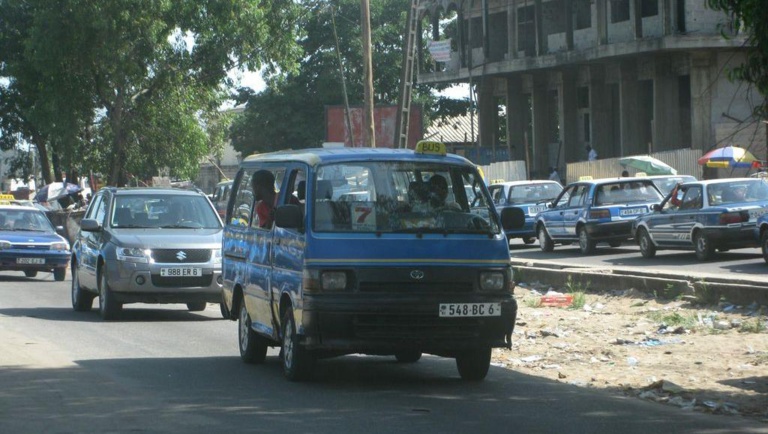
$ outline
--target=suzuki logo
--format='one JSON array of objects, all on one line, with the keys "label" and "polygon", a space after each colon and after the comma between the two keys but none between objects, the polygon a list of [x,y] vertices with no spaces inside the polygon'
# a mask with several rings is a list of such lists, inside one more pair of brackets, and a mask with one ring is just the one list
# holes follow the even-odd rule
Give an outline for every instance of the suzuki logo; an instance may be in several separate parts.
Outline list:
[{"label": "suzuki logo", "polygon": [[187,254],[183,251],[179,251],[178,253],[177,251],[176,258],[180,261],[182,261],[187,258]]},{"label": "suzuki logo", "polygon": [[425,277],[425,273],[421,270],[413,270],[410,272],[410,276],[412,279],[419,280],[423,279]]}]

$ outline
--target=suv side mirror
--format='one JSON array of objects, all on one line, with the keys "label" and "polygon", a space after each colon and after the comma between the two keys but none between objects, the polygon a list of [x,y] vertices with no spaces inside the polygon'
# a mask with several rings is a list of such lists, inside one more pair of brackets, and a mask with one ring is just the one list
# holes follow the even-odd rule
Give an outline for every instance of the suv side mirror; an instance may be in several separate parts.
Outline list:
[{"label": "suv side mirror", "polygon": [[654,204],[651,206],[651,210],[654,211],[661,211],[662,209],[660,204]]},{"label": "suv side mirror", "polygon": [[303,213],[300,207],[294,204],[279,205],[275,210],[275,224],[280,227],[292,229],[303,229]]},{"label": "suv side mirror", "polygon": [[82,231],[91,232],[98,232],[102,229],[101,225],[97,220],[93,219],[82,219],[80,223],[80,227]]}]

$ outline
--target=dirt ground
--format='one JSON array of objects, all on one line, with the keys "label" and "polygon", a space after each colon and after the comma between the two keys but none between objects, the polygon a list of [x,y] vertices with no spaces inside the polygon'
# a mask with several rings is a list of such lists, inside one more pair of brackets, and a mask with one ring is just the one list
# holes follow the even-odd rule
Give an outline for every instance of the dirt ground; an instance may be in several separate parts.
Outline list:
[{"label": "dirt ground", "polygon": [[[739,415],[768,422],[768,306],[737,306],[722,300],[718,305],[701,305],[693,295],[671,300],[660,299],[633,289],[616,290],[609,293],[591,293],[588,288],[552,288],[533,282],[518,284],[515,293],[520,307],[511,350],[494,349],[492,364],[521,372],[583,387],[598,388],[678,407],[683,411],[698,411],[726,415]],[[573,297],[570,306],[552,307],[564,298],[557,293]],[[551,297],[542,298],[550,292],[556,293]]]}]

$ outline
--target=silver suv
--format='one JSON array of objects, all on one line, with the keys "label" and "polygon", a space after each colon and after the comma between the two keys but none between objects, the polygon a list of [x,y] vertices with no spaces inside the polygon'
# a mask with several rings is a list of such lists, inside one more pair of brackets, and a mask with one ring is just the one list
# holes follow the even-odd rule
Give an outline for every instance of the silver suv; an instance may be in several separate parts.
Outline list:
[{"label": "silver suv", "polygon": [[118,317],[125,303],[185,303],[190,312],[204,310],[207,302],[220,303],[222,283],[221,266],[221,249],[222,223],[214,207],[204,194],[196,191],[167,188],[120,188],[108,187],[100,190],[92,199],[80,225],[80,229],[73,244],[71,261],[72,279],[71,299],[75,311],[89,311],[94,299],[98,295],[100,316],[108,321]]}]

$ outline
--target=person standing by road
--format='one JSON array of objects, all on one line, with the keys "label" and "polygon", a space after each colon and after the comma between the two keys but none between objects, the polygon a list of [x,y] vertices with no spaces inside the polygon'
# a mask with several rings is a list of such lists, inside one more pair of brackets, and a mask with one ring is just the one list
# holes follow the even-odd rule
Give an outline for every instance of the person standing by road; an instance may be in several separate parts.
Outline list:
[{"label": "person standing by road", "polygon": [[586,148],[587,156],[587,160],[589,161],[593,161],[597,160],[598,156],[597,152],[589,145],[586,145],[585,150]]}]

